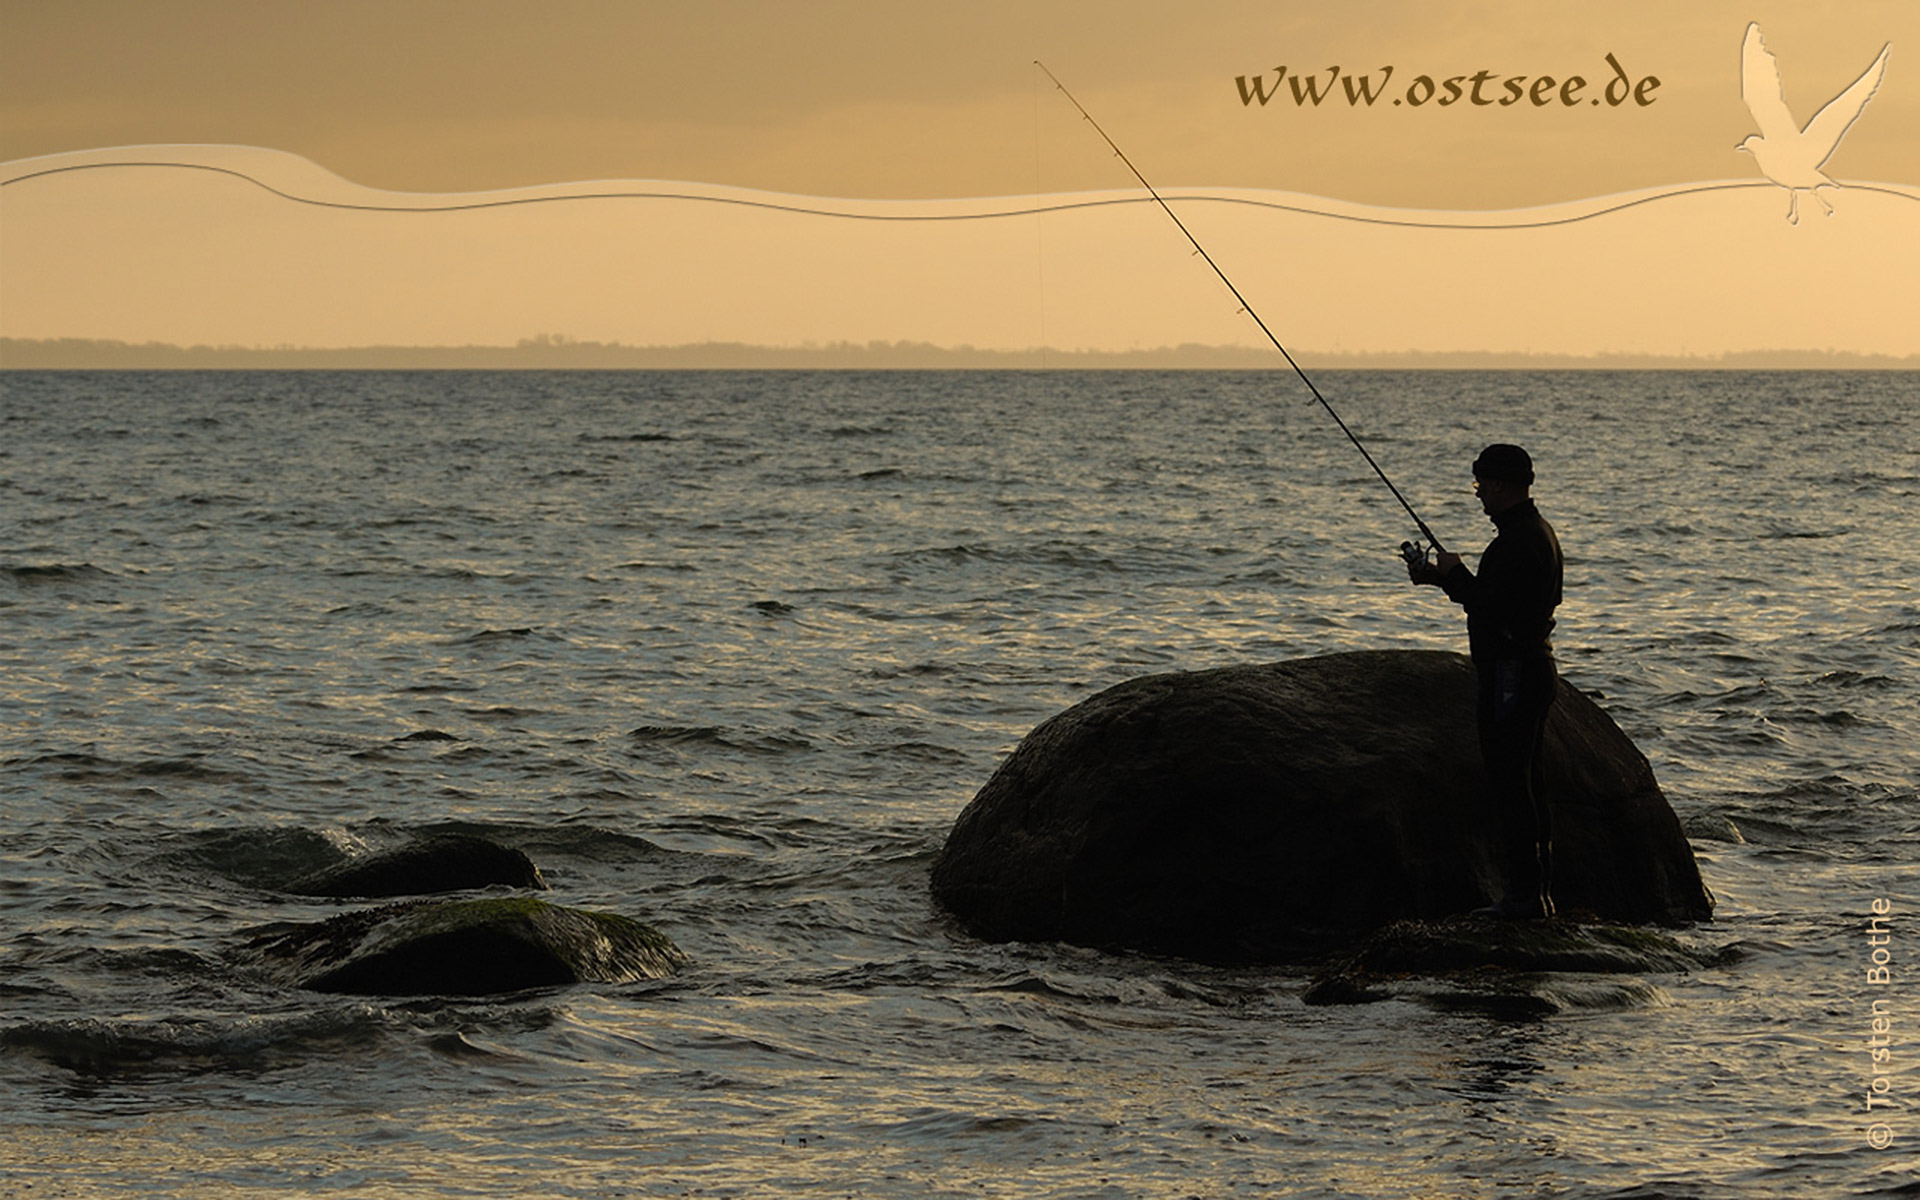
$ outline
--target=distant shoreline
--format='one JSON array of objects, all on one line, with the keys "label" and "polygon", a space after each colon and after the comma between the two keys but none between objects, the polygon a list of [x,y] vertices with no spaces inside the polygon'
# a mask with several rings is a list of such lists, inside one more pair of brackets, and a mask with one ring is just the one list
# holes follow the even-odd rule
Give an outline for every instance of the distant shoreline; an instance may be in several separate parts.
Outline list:
[{"label": "distant shoreline", "polygon": [[[0,370],[637,370],[851,370],[1289,370],[1284,358],[1259,347],[1187,345],[1123,351],[997,350],[901,342],[845,343],[792,347],[707,343],[672,346],[637,346],[545,337],[503,346],[248,347],[138,343],[101,339],[0,339]],[[1485,352],[1298,352],[1296,357],[1306,368],[1383,370],[1920,370],[1920,354],[1901,356],[1810,350],[1758,350],[1717,355],[1683,356],[1620,353],[1592,355]]]}]

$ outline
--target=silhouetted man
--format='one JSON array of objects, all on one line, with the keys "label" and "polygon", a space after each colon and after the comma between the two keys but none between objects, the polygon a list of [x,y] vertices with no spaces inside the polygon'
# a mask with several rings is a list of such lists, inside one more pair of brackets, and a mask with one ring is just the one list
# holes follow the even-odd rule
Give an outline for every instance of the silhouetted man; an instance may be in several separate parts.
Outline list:
[{"label": "silhouetted man", "polygon": [[1470,653],[1478,679],[1477,718],[1481,753],[1502,842],[1503,894],[1489,912],[1513,919],[1552,916],[1550,820],[1542,784],[1540,754],[1545,721],[1558,684],[1550,640],[1554,609],[1561,600],[1563,567],[1558,539],[1529,496],[1534,474],[1529,454],[1517,445],[1489,445],[1473,463],[1474,488],[1498,532],[1481,557],[1478,574],[1468,569],[1457,554],[1442,551],[1434,565],[1408,564],[1413,582],[1438,586],[1467,610]]}]

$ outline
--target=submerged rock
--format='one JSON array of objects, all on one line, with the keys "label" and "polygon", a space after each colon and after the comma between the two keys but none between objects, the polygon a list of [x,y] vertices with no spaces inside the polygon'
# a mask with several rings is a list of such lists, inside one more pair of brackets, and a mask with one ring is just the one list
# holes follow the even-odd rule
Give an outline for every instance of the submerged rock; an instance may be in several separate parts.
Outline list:
[{"label": "submerged rock", "polygon": [[1718,841],[1737,845],[1746,844],[1747,840],[1737,825],[1730,819],[1718,813],[1702,812],[1693,814],[1683,821],[1683,829],[1690,838],[1697,841]]},{"label": "submerged rock", "polygon": [[1439,1007],[1473,1009],[1511,1016],[1542,1015],[1570,1007],[1617,1006],[1645,1001],[1654,989],[1638,980],[1609,982],[1563,976],[1614,976],[1679,973],[1725,964],[1733,952],[1690,945],[1667,933],[1648,928],[1552,921],[1509,921],[1470,914],[1438,921],[1398,921],[1364,936],[1354,950],[1318,973],[1302,998],[1310,1005],[1367,1003],[1392,998],[1414,998]]},{"label": "submerged rock", "polygon": [[317,991],[371,995],[483,995],[586,982],[618,983],[671,976],[688,960],[669,938],[648,926],[626,917],[562,907],[529,897],[443,901],[413,901],[344,915],[316,924],[277,926],[258,932],[248,947],[271,972],[288,984]]},{"label": "submerged rock", "polygon": [[293,894],[342,898],[423,895],[500,885],[546,891],[547,885],[534,863],[523,852],[467,834],[437,834],[388,850],[362,856],[302,877],[285,886]]},{"label": "submerged rock", "polygon": [[[979,936],[1132,948],[1218,961],[1281,960],[1309,955],[1396,920],[1437,918],[1486,906],[1499,891],[1493,817],[1484,795],[1474,719],[1474,675],[1466,657],[1439,651],[1362,652],[1131,680],[1099,693],[1035,728],[958,818],[931,872],[934,896]],[[1644,756],[1602,710],[1564,680],[1546,731],[1545,764],[1553,817],[1555,896],[1563,912],[1615,922],[1683,922],[1710,918],[1712,905],[1684,835]]]}]

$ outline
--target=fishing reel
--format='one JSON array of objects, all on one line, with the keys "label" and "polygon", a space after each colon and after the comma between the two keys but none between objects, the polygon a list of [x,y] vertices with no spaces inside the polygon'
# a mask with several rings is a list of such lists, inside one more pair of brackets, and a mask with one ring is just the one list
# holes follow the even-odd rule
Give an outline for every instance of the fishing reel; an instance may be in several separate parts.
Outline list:
[{"label": "fishing reel", "polygon": [[1410,569],[1432,568],[1436,565],[1431,557],[1433,547],[1418,539],[1410,541],[1403,541],[1400,546],[1400,553]]}]

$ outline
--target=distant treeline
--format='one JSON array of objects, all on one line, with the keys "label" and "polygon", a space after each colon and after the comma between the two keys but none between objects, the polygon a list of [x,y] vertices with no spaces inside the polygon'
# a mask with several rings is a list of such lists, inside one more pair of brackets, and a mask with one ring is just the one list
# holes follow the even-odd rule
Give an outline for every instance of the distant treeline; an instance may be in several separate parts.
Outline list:
[{"label": "distant treeline", "polygon": [[[91,339],[0,339],[0,369],[324,369],[347,370],[446,369],[1273,369],[1287,370],[1285,360],[1268,348],[1193,344],[1127,351],[997,350],[903,342],[838,343],[784,347],[721,342],[652,347],[548,337],[523,340],[514,346],[384,346],[335,348],[178,345]],[[1522,354],[1490,352],[1296,353],[1303,367],[1329,369],[1597,369],[1601,370],[1736,369],[1920,370],[1920,355],[1897,356],[1809,350],[1777,350],[1705,356]]]}]

